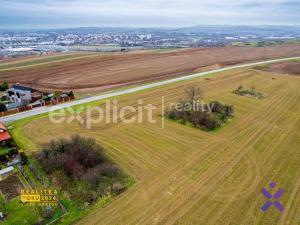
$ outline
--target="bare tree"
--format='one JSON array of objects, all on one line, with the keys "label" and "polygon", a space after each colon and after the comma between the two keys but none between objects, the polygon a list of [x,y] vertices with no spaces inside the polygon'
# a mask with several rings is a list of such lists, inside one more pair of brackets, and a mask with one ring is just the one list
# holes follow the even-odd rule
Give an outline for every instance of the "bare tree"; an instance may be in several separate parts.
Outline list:
[{"label": "bare tree", "polygon": [[197,85],[193,84],[191,85],[186,89],[186,93],[188,97],[189,101],[194,102],[200,99],[202,95],[202,91],[200,87]]}]

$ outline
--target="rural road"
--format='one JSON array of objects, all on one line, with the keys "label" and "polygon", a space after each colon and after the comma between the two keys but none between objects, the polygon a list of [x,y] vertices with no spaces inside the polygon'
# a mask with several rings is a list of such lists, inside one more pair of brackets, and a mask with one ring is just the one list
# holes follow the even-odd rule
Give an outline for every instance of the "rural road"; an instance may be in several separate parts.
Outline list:
[{"label": "rural road", "polygon": [[23,112],[16,114],[6,116],[0,118],[0,121],[6,123],[15,121],[30,117],[41,114],[74,106],[82,104],[101,100],[126,94],[134,93],[140,91],[169,84],[177,82],[191,79],[211,74],[219,72],[227,71],[235,69],[242,68],[250,67],[258,65],[274,63],[292,60],[300,59],[300,55],[299,57],[293,57],[269,60],[257,62],[238,65],[226,67],[209,71],[193,74],[167,80],[157,82],[123,90],[118,90],[108,93],[78,100],[53,106],[43,107],[37,108],[33,110]]}]

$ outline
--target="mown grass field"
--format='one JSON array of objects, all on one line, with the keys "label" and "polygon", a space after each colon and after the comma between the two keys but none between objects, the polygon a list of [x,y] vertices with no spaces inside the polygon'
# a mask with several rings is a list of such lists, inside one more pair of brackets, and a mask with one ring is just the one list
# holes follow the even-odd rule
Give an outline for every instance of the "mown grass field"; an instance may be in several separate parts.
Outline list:
[{"label": "mown grass field", "polygon": [[[207,225],[300,225],[300,219],[300,84],[300,77],[281,75],[248,69],[221,73],[211,76],[211,80],[200,78],[118,98],[119,104],[137,106],[137,99],[143,99],[144,103],[150,103],[157,106],[156,115],[157,123],[128,124],[120,123],[107,125],[103,123],[93,126],[91,130],[86,129],[78,122],[57,124],[51,123],[47,117],[40,117],[32,121],[28,120],[24,123],[18,122],[14,124],[18,137],[23,133],[29,141],[28,150],[36,151],[39,145],[48,141],[52,138],[68,137],[73,134],[91,137],[106,148],[107,154],[135,179],[135,185],[104,207],[96,209],[77,223],[84,225],[158,224]],[[206,132],[168,120],[164,120],[164,128],[162,128],[161,105],[161,95],[165,100],[165,108],[169,103],[176,102],[183,94],[185,88],[191,83],[197,83],[203,88],[205,101],[218,100],[235,106],[235,118],[217,132]],[[267,201],[260,192],[263,187],[267,187],[271,180],[286,191],[279,201],[286,207],[282,214],[274,206],[264,213],[259,209]],[[240,85],[249,88],[254,85],[257,90],[267,94],[269,98],[262,100],[239,96],[231,92]],[[26,141],[22,140],[22,144],[26,146]]]}]

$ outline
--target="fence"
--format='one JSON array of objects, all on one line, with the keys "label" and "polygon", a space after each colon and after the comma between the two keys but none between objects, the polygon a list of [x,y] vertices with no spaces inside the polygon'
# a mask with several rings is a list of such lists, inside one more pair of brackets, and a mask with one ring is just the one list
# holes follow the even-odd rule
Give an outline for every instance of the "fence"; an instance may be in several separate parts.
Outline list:
[{"label": "fence", "polygon": [[55,98],[49,101],[42,102],[40,105],[32,106],[24,106],[13,109],[3,112],[0,113],[0,117],[6,116],[14,114],[21,112],[28,111],[38,107],[53,105],[57,105],[57,104],[71,101],[75,99],[75,97],[61,97],[59,98]]}]

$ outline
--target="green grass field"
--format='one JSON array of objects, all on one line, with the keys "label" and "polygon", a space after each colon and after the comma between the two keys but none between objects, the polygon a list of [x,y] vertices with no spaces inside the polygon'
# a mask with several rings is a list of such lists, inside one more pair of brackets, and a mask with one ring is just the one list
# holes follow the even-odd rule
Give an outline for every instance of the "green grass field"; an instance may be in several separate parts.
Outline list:
[{"label": "green grass field", "polygon": [[9,215],[4,222],[0,222],[1,225],[18,225],[22,224],[27,225],[31,225],[37,223],[39,216],[38,210],[33,207],[31,207],[25,206],[20,204],[20,200],[21,199],[17,198],[8,203],[5,207],[6,211],[9,212]]},{"label": "green grass field", "polygon": [[[105,147],[109,156],[127,173],[134,178],[135,184],[123,194],[115,198],[103,207],[95,207],[90,214],[80,220],[77,224],[88,225],[158,224],[207,225],[300,225],[300,219],[300,95],[300,79],[295,76],[280,75],[249,69],[245,69],[216,74],[209,80],[199,78],[162,87],[118,98],[119,104],[136,106],[137,99],[143,99],[144,104],[154,104],[157,108],[155,116],[157,123],[110,124],[100,123],[87,130],[78,122],[55,124],[50,122],[47,115],[14,123],[14,138],[20,138],[23,148],[29,152],[38,150],[38,146],[54,138],[68,137],[73,134],[96,138],[97,142]],[[235,117],[224,127],[216,132],[206,132],[168,120],[164,120],[164,128],[162,128],[161,106],[161,96],[164,96],[165,106],[176,101],[184,94],[184,89],[191,83],[199,84],[204,92],[204,101],[218,100],[235,106]],[[281,213],[272,206],[268,212],[263,212],[259,209],[267,201],[260,192],[263,187],[267,187],[271,180],[286,191],[280,201],[286,209]],[[231,92],[241,85],[247,88],[255,86],[257,90],[267,94],[267,98],[263,100],[236,95]],[[127,117],[134,116],[128,113]]]}]

